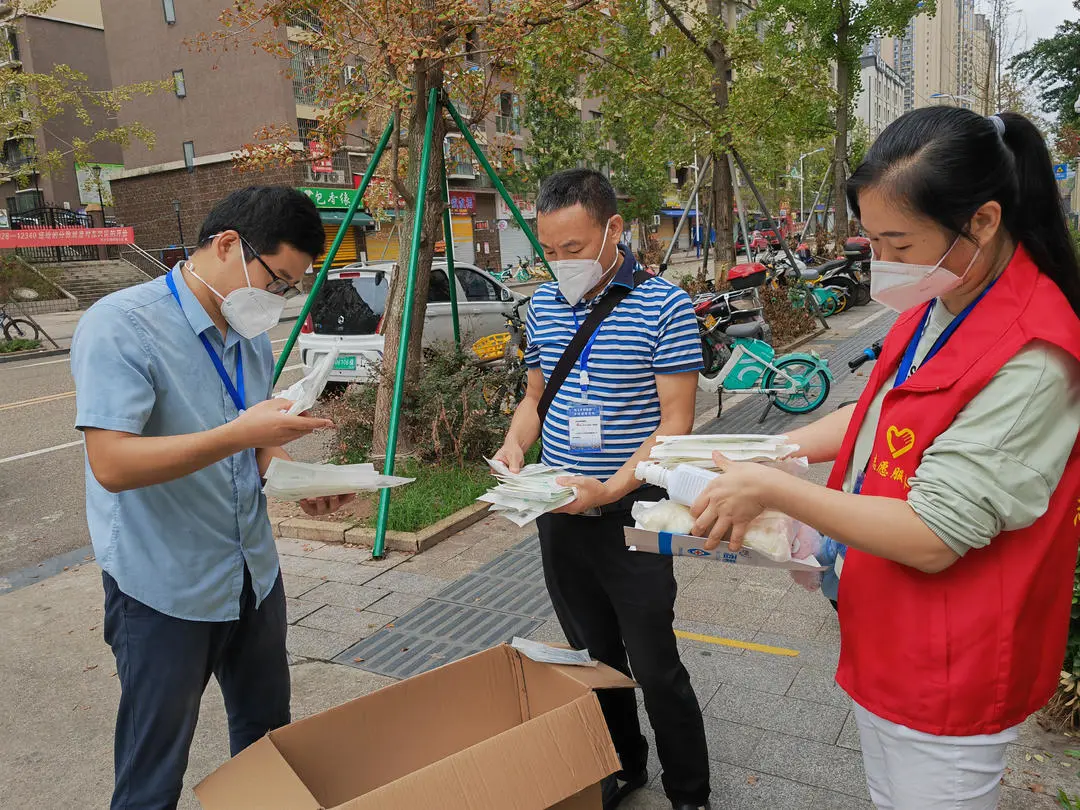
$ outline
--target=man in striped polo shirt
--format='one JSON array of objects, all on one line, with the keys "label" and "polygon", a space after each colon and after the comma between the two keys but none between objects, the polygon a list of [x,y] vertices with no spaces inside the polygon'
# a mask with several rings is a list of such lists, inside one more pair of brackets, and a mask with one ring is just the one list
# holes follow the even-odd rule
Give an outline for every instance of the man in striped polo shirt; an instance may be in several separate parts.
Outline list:
[{"label": "man in striped polo shirt", "polygon": [[[633,523],[629,512],[634,499],[663,497],[663,491],[640,487],[633,474],[636,463],[647,458],[656,435],[689,433],[693,422],[696,385],[702,359],[696,321],[688,294],[659,277],[635,278],[637,263],[629,249],[617,243],[624,229],[612,186],[601,173],[578,168],[557,173],[542,184],[537,202],[539,240],[559,281],[538,287],[528,310],[526,362],[529,368],[527,394],[516,410],[505,443],[495,457],[517,471],[527,450],[542,436],[543,460],[573,472],[566,481],[578,490],[575,502],[537,520],[547,587],[566,638],[575,648],[587,648],[595,658],[635,678],[642,688],[646,709],[655,734],[665,790],[676,810],[706,807],[710,790],[706,740],[699,704],[678,653],[673,627],[676,588],[671,557],[630,552],[624,546],[623,528]],[[598,696],[624,770],[604,782],[604,810],[609,810],[647,781],[647,742],[641,733],[634,690],[607,690]],[[630,290],[604,319],[554,397],[542,425],[537,409],[549,377],[589,312],[606,295],[621,286]]]}]

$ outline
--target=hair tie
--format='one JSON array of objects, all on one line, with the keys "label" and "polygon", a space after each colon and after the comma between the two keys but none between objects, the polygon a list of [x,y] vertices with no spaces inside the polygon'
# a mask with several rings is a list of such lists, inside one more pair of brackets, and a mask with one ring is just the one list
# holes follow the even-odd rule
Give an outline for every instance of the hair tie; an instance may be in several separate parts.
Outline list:
[{"label": "hair tie", "polygon": [[999,114],[995,114],[988,117],[989,121],[992,123],[999,136],[1004,137],[1006,130],[1006,124]]}]

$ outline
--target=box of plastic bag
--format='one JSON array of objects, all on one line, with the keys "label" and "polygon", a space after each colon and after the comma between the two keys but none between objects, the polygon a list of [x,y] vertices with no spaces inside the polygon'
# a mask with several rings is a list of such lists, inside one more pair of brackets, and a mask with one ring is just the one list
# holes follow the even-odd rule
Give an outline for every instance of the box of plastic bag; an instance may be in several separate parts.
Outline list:
[{"label": "box of plastic bag", "polygon": [[793,559],[783,562],[778,562],[745,546],[737,551],[732,551],[726,543],[721,543],[715,550],[704,549],[704,538],[683,534],[651,531],[627,527],[625,531],[625,545],[630,550],[636,552],[692,557],[728,564],[771,568],[793,571],[825,571],[824,566],[819,565],[815,557],[811,556],[804,559]]}]

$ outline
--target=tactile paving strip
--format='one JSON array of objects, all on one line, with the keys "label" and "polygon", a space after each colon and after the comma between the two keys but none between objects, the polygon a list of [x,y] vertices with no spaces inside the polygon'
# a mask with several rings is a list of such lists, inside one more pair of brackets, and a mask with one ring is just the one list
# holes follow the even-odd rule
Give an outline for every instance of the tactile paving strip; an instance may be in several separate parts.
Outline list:
[{"label": "tactile paving strip", "polygon": [[430,598],[394,623],[393,627],[384,628],[341,653],[334,661],[382,675],[404,679],[510,640],[514,636],[526,636],[540,626],[543,621],[498,611],[456,604]]},{"label": "tactile paving strip", "polygon": [[457,581],[438,594],[436,598],[458,604],[488,608],[527,617],[545,619],[556,618],[544,582],[540,554],[515,551],[509,551],[472,573]]}]

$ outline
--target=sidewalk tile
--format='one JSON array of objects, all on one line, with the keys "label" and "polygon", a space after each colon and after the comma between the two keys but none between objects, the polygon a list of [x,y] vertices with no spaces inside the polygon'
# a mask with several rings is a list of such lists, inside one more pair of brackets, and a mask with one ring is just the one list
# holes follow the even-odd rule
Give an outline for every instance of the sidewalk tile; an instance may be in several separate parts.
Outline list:
[{"label": "sidewalk tile", "polygon": [[362,585],[355,585],[339,582],[326,582],[304,595],[306,599],[311,600],[321,601],[328,605],[334,605],[354,609],[365,609],[388,594],[388,590]]},{"label": "sidewalk tile", "polygon": [[300,620],[300,626],[330,631],[344,635],[355,641],[365,638],[394,620],[394,617],[375,612],[334,605],[327,605]]},{"label": "sidewalk tile", "polygon": [[[442,580],[444,585],[462,578],[474,572],[486,563],[475,560],[466,560],[461,556],[457,556],[441,563],[437,566],[426,571],[417,571]],[[409,565],[404,565],[399,569],[404,572],[409,572],[411,569]]]},{"label": "sidewalk tile", "polygon": [[405,592],[428,597],[433,596],[446,587],[446,582],[442,579],[424,574],[408,573],[397,569],[382,573],[368,583],[370,586],[392,591]]},{"label": "sidewalk tile", "polygon": [[706,657],[700,656],[684,656],[684,662],[690,667],[700,668],[712,675],[717,683],[728,684],[782,696],[787,693],[799,669],[798,664],[792,663],[791,659],[774,655],[747,655],[737,656],[713,655]]},{"label": "sidewalk tile", "polygon": [[361,564],[378,570],[388,570],[395,567],[413,555],[402,552],[393,550],[386,550],[382,559],[374,559],[369,556],[362,560]]},{"label": "sidewalk tile", "polygon": [[309,600],[286,597],[287,619],[287,623],[293,624],[322,607],[326,603],[316,600]]},{"label": "sidewalk tile", "polygon": [[671,805],[662,791],[649,788],[644,788],[633,793],[619,805],[620,810],[670,810]]},{"label": "sidewalk tile", "polygon": [[281,568],[286,573],[318,578],[357,585],[361,585],[379,576],[380,572],[376,569],[360,564],[318,559],[310,556],[301,557],[283,556],[281,560]]},{"label": "sidewalk tile", "polygon": [[350,639],[347,635],[298,625],[292,625],[288,627],[287,648],[292,655],[305,658],[311,658],[328,661],[348,647],[356,639]]},{"label": "sidewalk tile", "polygon": [[754,753],[754,767],[758,770],[817,787],[832,790],[865,799],[869,798],[861,754],[851,750],[795,737],[773,731],[766,731]]},{"label": "sidewalk tile", "polygon": [[420,595],[395,591],[388,594],[369,606],[370,609],[379,613],[395,617],[400,617],[413,610],[424,601],[425,597]]},{"label": "sidewalk tile", "polygon": [[840,630],[839,623],[834,611],[832,616],[827,616],[824,623],[815,636],[815,640],[824,642],[836,645],[840,645]]},{"label": "sidewalk tile", "polygon": [[804,666],[800,668],[790,688],[786,694],[791,697],[822,703],[826,703],[850,710],[852,699],[835,683],[834,674],[831,670],[822,670]]},{"label": "sidewalk tile", "polygon": [[540,625],[536,630],[529,634],[530,639],[546,643],[557,644],[563,644],[567,643],[565,636],[557,620],[549,620]]},{"label": "sidewalk tile", "polygon": [[324,543],[317,541],[298,540],[287,538],[276,538],[276,544],[279,554],[283,554],[295,556],[303,556],[324,547]]},{"label": "sidewalk tile", "polygon": [[805,810],[832,810],[813,803],[814,789],[790,780],[723,763],[715,763],[712,768],[712,806],[718,810],[776,810],[782,808]]},{"label": "sidewalk tile", "polygon": [[766,632],[758,632],[753,640],[758,643],[794,649],[800,652],[798,660],[804,666],[835,672],[839,657],[839,644],[797,638],[792,636]]},{"label": "sidewalk tile", "polygon": [[813,798],[808,807],[813,808],[821,808],[821,810],[875,810],[874,806],[871,801],[832,791],[819,789],[814,791]]},{"label": "sidewalk tile", "polygon": [[325,580],[317,577],[305,576],[283,572],[282,576],[285,593],[287,598],[296,598],[304,594],[324,582]]},{"label": "sidewalk tile", "polygon": [[723,602],[718,605],[712,615],[710,620],[719,624],[742,629],[760,631],[768,617],[768,611],[763,608],[756,608]]},{"label": "sidewalk tile", "polygon": [[310,559],[359,564],[371,559],[371,549],[363,546],[354,546],[331,544],[324,544],[310,551],[306,556]]},{"label": "sidewalk tile", "polygon": [[709,756],[712,761],[736,765],[749,765],[754,751],[765,732],[761,729],[704,715],[703,717],[708,744]]},{"label": "sidewalk tile", "polygon": [[821,594],[820,590],[810,592],[801,587],[789,588],[777,609],[790,612],[798,612],[815,615],[819,615],[823,618],[834,616],[836,612],[827,599]]},{"label": "sidewalk tile", "polygon": [[1000,801],[997,810],[1049,810],[1060,807],[1056,799],[1048,795],[1036,795],[1029,790],[1002,786]]},{"label": "sidewalk tile", "polygon": [[800,613],[785,611],[773,611],[767,618],[762,628],[762,632],[770,632],[808,638],[814,638],[824,624],[825,617],[809,613]]},{"label": "sidewalk tile", "polygon": [[714,717],[774,731],[784,732],[810,740],[831,744],[836,742],[848,712],[838,707],[791,698],[725,684],[705,708],[705,712]]},{"label": "sidewalk tile", "polygon": [[849,712],[836,745],[854,750],[861,751],[861,746],[859,734],[854,712]]}]

